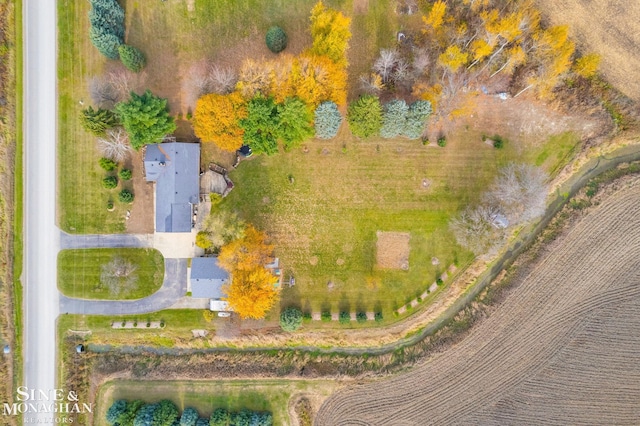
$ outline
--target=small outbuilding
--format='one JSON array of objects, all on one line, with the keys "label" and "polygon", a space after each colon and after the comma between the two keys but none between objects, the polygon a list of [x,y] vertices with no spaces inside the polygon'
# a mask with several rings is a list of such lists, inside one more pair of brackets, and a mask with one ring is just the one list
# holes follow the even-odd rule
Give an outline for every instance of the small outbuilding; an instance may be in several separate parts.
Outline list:
[{"label": "small outbuilding", "polygon": [[225,296],[222,287],[229,281],[229,273],[219,266],[217,257],[200,257],[192,259],[190,278],[191,292],[193,298],[219,299]]}]

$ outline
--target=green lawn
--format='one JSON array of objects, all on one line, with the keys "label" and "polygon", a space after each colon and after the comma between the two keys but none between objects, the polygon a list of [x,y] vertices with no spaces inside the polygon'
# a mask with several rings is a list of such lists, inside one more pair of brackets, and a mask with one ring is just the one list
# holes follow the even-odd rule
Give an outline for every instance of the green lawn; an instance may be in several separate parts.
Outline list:
[{"label": "green lawn", "polygon": [[[272,236],[286,272],[285,279],[292,273],[296,278],[296,287],[283,290],[283,304],[295,303],[307,310],[320,310],[329,307],[333,310],[376,310],[381,306],[387,318],[397,308],[424,291],[451,263],[466,264],[472,256],[458,247],[448,229],[449,219],[463,207],[478,200],[485,187],[491,182],[498,168],[514,158],[511,150],[496,150],[481,142],[479,135],[463,132],[450,136],[447,148],[425,147],[418,141],[401,140],[339,141],[324,142],[316,140],[307,143],[308,152],[299,149],[271,157],[258,157],[243,163],[230,177],[238,184],[221,206],[237,211],[247,220],[267,231]],[[381,270],[376,267],[376,231],[397,231],[411,233],[410,245],[409,270]],[[437,257],[440,262],[438,266],[432,264],[431,257]],[[333,290],[327,287],[329,281],[333,282]],[[429,188],[422,185],[426,178]]]},{"label": "green lawn", "polygon": [[[317,0],[236,0],[152,1],[124,0],[127,32],[126,42],[140,48],[147,58],[145,86],[158,95],[169,99],[171,114],[185,116],[189,111],[182,83],[193,63],[206,60],[238,70],[244,58],[274,58],[264,44],[264,33],[270,25],[280,25],[287,32],[289,40],[288,53],[299,53],[310,45],[311,39],[308,29],[310,11]],[[116,192],[102,189],[101,181],[105,174],[97,165],[99,155],[95,147],[95,139],[80,127],[78,113],[90,104],[88,81],[118,63],[104,59],[91,44],[88,38],[88,21],[89,1],[58,0],[58,37],[59,139],[58,151],[59,199],[59,224],[63,230],[73,233],[112,233],[125,231],[124,213],[130,207],[118,203]],[[351,48],[349,52],[351,99],[359,89],[357,82],[360,74],[368,70],[379,48],[393,45],[396,31],[416,21],[415,17],[399,17],[392,12],[394,1],[371,2],[365,10],[355,10],[352,1],[330,0],[325,5],[338,8],[353,18]],[[181,140],[194,140],[190,122],[178,120],[177,137]],[[213,160],[232,163],[233,159],[221,158],[212,147],[203,146],[202,164]],[[106,205],[109,200],[115,201],[116,210],[108,213]],[[134,157],[133,167],[137,167],[139,159]]]},{"label": "green lawn", "polygon": [[[164,277],[164,259],[159,251],[152,249],[120,248],[114,249],[103,248],[99,249],[84,249],[62,250],[58,256],[58,287],[65,296],[89,299],[138,299],[154,293],[161,287]],[[135,269],[133,273],[136,277],[131,285],[126,288],[119,286],[114,292],[101,282],[101,277],[103,266],[109,264],[114,258],[119,258],[133,265]]]},{"label": "green lawn", "polygon": [[[73,330],[92,331],[85,337],[87,344],[108,345],[115,347],[122,346],[138,346],[147,345],[167,347],[172,347],[178,345],[182,347],[207,347],[208,343],[203,339],[194,339],[191,330],[196,329],[206,330],[213,335],[217,322],[208,322],[204,319],[202,310],[186,309],[170,309],[147,314],[129,315],[124,314],[111,316],[97,315],[64,315],[59,318],[59,327],[60,331]],[[113,329],[111,324],[123,321],[132,321],[140,323],[159,321],[166,325],[161,329]]]},{"label": "green lawn", "polygon": [[[88,39],[88,18],[89,2],[70,0],[58,0],[58,90],[59,96],[58,111],[59,117],[57,154],[58,158],[59,191],[58,195],[59,211],[59,225],[63,230],[73,233],[104,233],[123,232],[125,211],[128,207],[117,202],[117,193],[103,189],[101,183],[105,173],[98,165],[99,154],[95,146],[95,137],[87,133],[81,128],[78,118],[79,112],[90,104],[87,88],[89,78],[102,72],[104,61]],[[109,213],[106,208],[108,199],[115,201],[115,211]]]},{"label": "green lawn", "polygon": [[293,395],[303,393],[312,393],[324,398],[340,387],[334,382],[329,381],[293,380],[228,380],[206,381],[118,381],[108,382],[101,387],[98,398],[98,404],[94,421],[94,425],[107,425],[105,418],[106,410],[117,399],[133,400],[138,399],[148,402],[156,402],[166,398],[175,403],[180,411],[188,407],[193,407],[199,412],[200,416],[208,418],[214,409],[220,407],[235,411],[245,408],[257,411],[270,411],[273,415],[274,425],[290,424],[288,410],[289,401]]}]

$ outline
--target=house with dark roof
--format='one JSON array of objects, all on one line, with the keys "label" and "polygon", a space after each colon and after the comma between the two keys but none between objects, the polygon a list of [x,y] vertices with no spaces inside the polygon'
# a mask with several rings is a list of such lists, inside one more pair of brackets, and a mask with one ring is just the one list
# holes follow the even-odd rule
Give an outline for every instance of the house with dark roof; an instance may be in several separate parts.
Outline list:
[{"label": "house with dark roof", "polygon": [[172,143],[152,144],[147,145],[144,157],[145,177],[148,182],[155,182],[155,232],[191,232],[194,222],[194,206],[198,204],[199,194],[200,146],[195,143],[170,142]]},{"label": "house with dark roof", "polygon": [[192,259],[190,276],[191,292],[193,298],[199,298],[220,299],[226,296],[222,289],[223,285],[227,283],[229,276],[228,272],[223,269],[219,266],[217,257],[198,257]]}]

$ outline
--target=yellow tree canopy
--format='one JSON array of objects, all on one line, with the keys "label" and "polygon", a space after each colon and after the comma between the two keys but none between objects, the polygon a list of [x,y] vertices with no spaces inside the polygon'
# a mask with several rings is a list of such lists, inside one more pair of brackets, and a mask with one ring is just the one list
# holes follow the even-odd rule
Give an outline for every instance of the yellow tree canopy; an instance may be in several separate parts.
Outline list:
[{"label": "yellow tree canopy", "polygon": [[239,120],[247,116],[247,111],[245,102],[237,91],[227,95],[211,94],[205,95],[198,99],[194,113],[193,125],[196,136],[205,142],[213,142],[220,148],[227,151],[234,152],[242,146],[244,130],[239,126]]},{"label": "yellow tree canopy", "polygon": [[434,31],[438,29],[442,26],[446,12],[446,4],[443,0],[438,0],[433,4],[429,13],[425,18],[423,15],[423,21],[425,25],[429,27]]},{"label": "yellow tree canopy", "polygon": [[347,63],[346,54],[348,47],[348,43],[351,37],[350,26],[350,19],[334,9],[326,8],[321,0],[313,8],[311,14],[311,33],[313,40],[311,51],[314,55],[326,56],[336,63],[346,67]]},{"label": "yellow tree canopy", "polygon": [[238,271],[249,271],[269,263],[272,259],[272,255],[274,247],[266,242],[267,237],[265,233],[258,230],[251,225],[248,225],[242,238],[232,241],[221,248],[218,259],[220,266],[230,272],[234,274]]},{"label": "yellow tree canopy", "polygon": [[461,67],[467,63],[469,58],[469,54],[463,51],[456,45],[450,45],[446,50],[446,51],[439,56],[438,61],[441,65],[449,70],[454,73]]},{"label": "yellow tree canopy", "polygon": [[262,266],[247,270],[237,270],[233,272],[231,284],[223,288],[227,295],[225,299],[233,310],[243,319],[251,318],[256,319],[264,318],[265,314],[274,304],[278,297],[278,289],[273,285],[277,282],[277,278],[268,270]]},{"label": "yellow tree canopy", "polygon": [[598,54],[592,53],[593,54],[588,54],[576,60],[573,69],[575,73],[585,78],[593,77],[596,73],[601,59]]}]

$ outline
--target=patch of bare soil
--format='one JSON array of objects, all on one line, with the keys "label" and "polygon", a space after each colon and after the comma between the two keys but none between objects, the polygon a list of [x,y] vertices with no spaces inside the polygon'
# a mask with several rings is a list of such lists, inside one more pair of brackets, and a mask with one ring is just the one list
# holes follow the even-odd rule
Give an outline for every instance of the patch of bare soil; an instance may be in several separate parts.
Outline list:
[{"label": "patch of bare soil", "polygon": [[573,130],[583,139],[588,139],[594,137],[611,128],[610,121],[603,110],[597,111],[603,114],[594,114],[588,111],[574,110],[567,112],[524,95],[514,98],[501,99],[497,96],[480,94],[476,96],[470,101],[461,98],[459,104],[467,104],[468,115],[452,121],[449,117],[432,122],[428,130],[429,139],[433,141],[438,139],[441,134],[447,134],[464,123],[474,130],[481,131],[489,136],[496,134],[511,140],[529,144],[534,146],[545,142],[550,136]]},{"label": "patch of bare soil", "polygon": [[154,193],[155,189],[152,183],[146,182],[143,172],[143,161],[142,152],[135,152],[129,160],[125,163],[125,167],[131,169],[133,173],[133,179],[126,184],[131,188],[135,198],[133,204],[131,205],[129,219],[126,220],[126,229],[128,233],[134,233],[145,234],[154,232]]},{"label": "patch of bare soil", "polygon": [[569,24],[571,38],[577,42],[579,49],[586,53],[595,52],[601,55],[602,60],[600,70],[607,80],[628,96],[636,101],[640,100],[640,2],[625,0],[571,0],[567,1],[547,0],[536,0],[545,18],[553,24]]},{"label": "patch of bare soil", "polygon": [[376,260],[378,268],[393,269],[409,270],[410,233],[394,232],[387,232],[377,231],[376,256]]},{"label": "patch of bare soil", "polygon": [[359,14],[365,14],[368,12],[369,8],[369,0],[354,0],[353,5],[353,10],[354,14],[358,15]]}]

